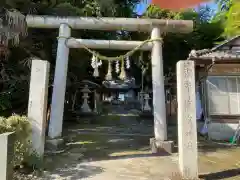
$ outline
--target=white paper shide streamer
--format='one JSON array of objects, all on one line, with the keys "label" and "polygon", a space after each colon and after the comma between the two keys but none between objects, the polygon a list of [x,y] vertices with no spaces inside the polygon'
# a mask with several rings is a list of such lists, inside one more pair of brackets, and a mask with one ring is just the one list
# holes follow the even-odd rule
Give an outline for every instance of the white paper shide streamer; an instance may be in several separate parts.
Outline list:
[{"label": "white paper shide streamer", "polygon": [[120,68],[119,61],[116,61],[115,72],[118,74],[120,72]]},{"label": "white paper shide streamer", "polygon": [[126,68],[129,69],[130,67],[130,60],[128,56],[126,59]]},{"label": "white paper shide streamer", "polygon": [[91,65],[94,70],[93,75],[95,77],[99,77],[99,68],[98,70],[99,66],[103,65],[102,64],[102,61],[98,61],[97,57],[93,55]]}]

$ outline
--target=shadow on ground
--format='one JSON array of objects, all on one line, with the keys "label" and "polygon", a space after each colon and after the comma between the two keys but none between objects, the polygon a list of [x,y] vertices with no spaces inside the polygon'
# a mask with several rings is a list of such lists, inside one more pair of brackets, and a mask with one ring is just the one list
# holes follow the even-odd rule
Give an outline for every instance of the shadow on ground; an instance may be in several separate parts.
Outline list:
[{"label": "shadow on ground", "polygon": [[[149,140],[153,135],[153,124],[149,119],[147,122],[141,121],[136,121],[136,118],[128,117],[123,118],[125,119],[116,119],[109,122],[105,120],[105,124],[100,124],[88,125],[84,125],[78,124],[68,125],[68,131],[65,131],[66,148],[70,153],[72,150],[82,153],[84,158],[91,159],[91,161],[108,160],[116,158],[126,158],[130,154],[131,157],[135,155],[144,153],[149,154],[150,152],[149,144]],[[220,150],[236,148],[226,143],[218,143],[207,140],[202,137],[198,137],[198,147],[199,152],[204,153],[216,152]],[[175,152],[177,152],[177,125],[171,124],[168,128],[168,136],[169,140],[173,140],[175,143]],[[113,121],[117,121],[115,125]]]},{"label": "shadow on ground", "polygon": [[67,143],[66,144],[66,149],[70,152],[74,152],[78,151],[78,152],[83,154],[82,158],[86,159],[86,158],[92,161],[107,160],[113,159],[116,158],[124,157],[126,158],[129,154],[129,152],[132,157],[135,154],[139,154],[146,153],[142,155],[149,154],[149,137],[138,137],[130,135],[131,136],[111,135],[100,135],[96,133],[97,134],[79,134],[73,133],[72,135],[68,135],[66,138]]},{"label": "shadow on ground", "polygon": [[[140,120],[136,120],[136,117],[129,117],[125,116],[122,118],[116,118],[113,120],[104,120],[101,116],[101,123],[92,125],[87,124],[67,124],[63,133],[65,142],[65,152],[62,153],[55,156],[51,155],[46,156],[46,168],[51,174],[51,179],[54,179],[54,175],[56,175],[56,179],[60,177],[64,179],[70,178],[71,180],[79,179],[79,177],[85,178],[95,176],[104,172],[104,168],[96,166],[92,166],[91,162],[96,162],[100,161],[100,163],[106,160],[118,160],[146,159],[153,159],[156,155],[151,154],[149,144],[149,140],[153,135],[153,120],[147,120],[147,122]],[[207,141],[203,138],[199,137],[199,153],[206,154],[223,150],[227,150],[232,148],[231,146],[223,144],[219,144],[209,141]],[[203,175],[201,178],[206,179],[222,179],[228,175],[232,177],[239,175],[239,170],[230,170],[228,171]],[[168,134],[169,140],[173,140],[176,144],[177,149],[177,125],[171,124],[168,128]],[[167,160],[171,161],[170,156]],[[212,173],[216,171],[208,171]],[[213,166],[211,163],[209,167]],[[215,160],[216,158],[211,157]]]},{"label": "shadow on ground", "polygon": [[238,168],[236,169],[232,169],[219,172],[208,174],[204,175],[200,175],[199,177],[206,180],[217,180],[228,178],[232,178],[234,179],[235,177],[240,175],[240,169]]},{"label": "shadow on ground", "polygon": [[[135,120],[127,122],[125,118],[120,122],[116,123],[110,122],[111,124],[90,125],[72,124],[68,124],[65,128],[63,135],[65,142],[65,150],[63,153],[55,155],[50,154],[45,157],[45,163],[46,171],[51,172],[50,176],[45,174],[46,177],[53,179],[65,179],[69,178],[72,180],[82,178],[90,177],[104,172],[104,169],[94,166],[89,165],[90,162],[93,162],[105,160],[114,160],[134,158],[144,158],[155,157],[150,153],[149,144],[149,138],[153,135],[149,134],[145,134],[148,130],[146,132],[147,126],[142,125],[140,121],[135,121]],[[144,135],[144,136],[133,135],[138,134],[136,133]],[[147,129],[152,128],[150,125]],[[139,125],[141,127],[139,130]],[[87,164],[86,166],[83,164]]]}]

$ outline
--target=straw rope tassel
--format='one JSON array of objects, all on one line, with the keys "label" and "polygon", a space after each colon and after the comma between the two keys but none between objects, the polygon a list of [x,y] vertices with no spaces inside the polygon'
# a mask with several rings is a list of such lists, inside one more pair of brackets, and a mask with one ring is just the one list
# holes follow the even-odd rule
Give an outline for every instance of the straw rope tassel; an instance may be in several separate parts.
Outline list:
[{"label": "straw rope tassel", "polygon": [[126,78],[126,74],[124,65],[124,61],[122,58],[121,68],[121,72],[119,76],[119,77],[121,80],[125,80]]},{"label": "straw rope tassel", "polygon": [[111,64],[112,66],[111,61],[109,61],[108,64],[108,72],[105,78],[107,80],[112,80],[112,68]]}]

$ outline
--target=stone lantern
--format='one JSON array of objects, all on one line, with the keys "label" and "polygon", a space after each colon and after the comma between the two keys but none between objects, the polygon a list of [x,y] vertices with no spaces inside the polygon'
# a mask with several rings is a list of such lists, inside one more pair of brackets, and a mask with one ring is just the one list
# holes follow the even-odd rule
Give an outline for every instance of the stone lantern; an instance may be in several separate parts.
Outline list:
[{"label": "stone lantern", "polygon": [[91,113],[92,112],[90,108],[88,103],[89,93],[91,93],[91,92],[88,87],[88,85],[85,85],[83,89],[81,91],[83,94],[82,99],[83,97],[83,103],[81,107],[81,111],[84,113]]},{"label": "stone lantern", "polygon": [[145,93],[144,96],[144,105],[143,110],[146,111],[151,111],[151,108],[149,104],[150,97],[148,93]]}]

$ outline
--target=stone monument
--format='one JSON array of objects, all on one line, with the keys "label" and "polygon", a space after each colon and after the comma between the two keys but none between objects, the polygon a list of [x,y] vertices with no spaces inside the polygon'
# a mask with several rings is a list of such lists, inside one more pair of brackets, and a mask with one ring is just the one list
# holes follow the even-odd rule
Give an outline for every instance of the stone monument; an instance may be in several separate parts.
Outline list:
[{"label": "stone monument", "polygon": [[47,104],[48,96],[48,91],[49,77],[50,63],[45,60],[35,59],[33,60],[32,61],[31,74],[30,89],[29,94],[28,113],[28,117],[31,123],[32,129],[32,150],[37,152],[36,153],[41,157],[42,157],[44,153],[46,125]]},{"label": "stone monument", "polygon": [[177,89],[178,111],[178,138],[179,160],[179,168],[183,179],[198,179],[198,162],[197,139],[197,135],[196,114],[195,79],[195,66],[194,61],[184,60],[186,61],[179,61],[177,64]]}]

